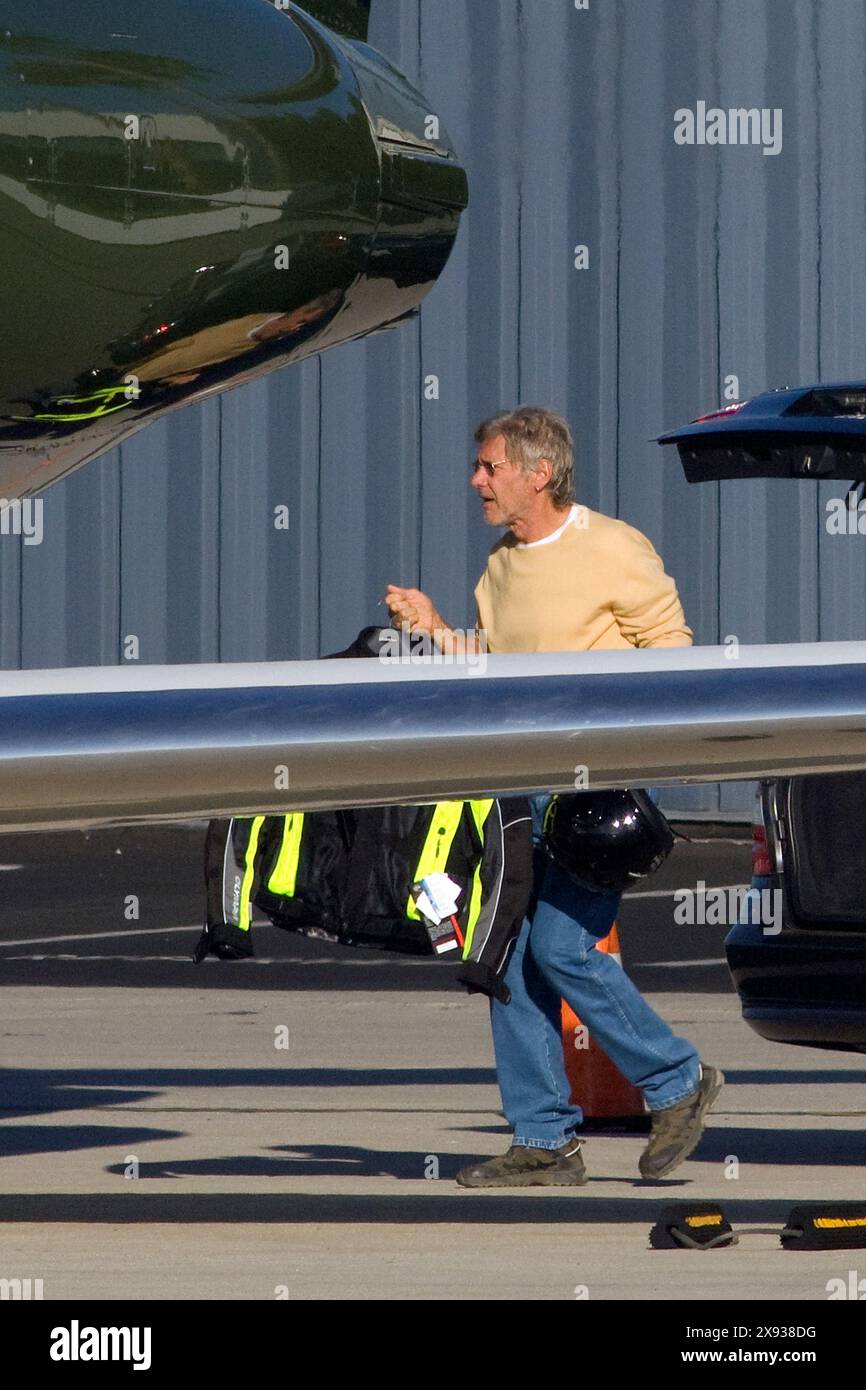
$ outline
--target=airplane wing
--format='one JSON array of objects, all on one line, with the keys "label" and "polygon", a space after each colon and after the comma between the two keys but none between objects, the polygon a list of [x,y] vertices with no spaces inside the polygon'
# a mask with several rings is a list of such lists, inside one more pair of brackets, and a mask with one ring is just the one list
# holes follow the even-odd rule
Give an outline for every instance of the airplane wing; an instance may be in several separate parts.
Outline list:
[{"label": "airplane wing", "polygon": [[382,660],[75,669],[0,674],[0,831],[362,805],[414,803],[489,794],[742,779],[785,774],[866,769],[866,642],[780,646],[665,649],[523,656],[489,656],[474,666],[454,667],[433,656],[391,664]]}]

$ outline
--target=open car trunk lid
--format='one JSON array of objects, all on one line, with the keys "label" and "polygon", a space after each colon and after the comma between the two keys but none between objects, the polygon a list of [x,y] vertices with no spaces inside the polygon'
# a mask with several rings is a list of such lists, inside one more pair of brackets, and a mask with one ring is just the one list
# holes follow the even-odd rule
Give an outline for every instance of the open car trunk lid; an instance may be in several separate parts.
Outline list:
[{"label": "open car trunk lid", "polygon": [[779,477],[841,480],[866,483],[866,381],[781,389],[769,392],[702,417],[681,428],[659,436],[659,444],[676,444],[687,480],[692,483],[738,478]]}]

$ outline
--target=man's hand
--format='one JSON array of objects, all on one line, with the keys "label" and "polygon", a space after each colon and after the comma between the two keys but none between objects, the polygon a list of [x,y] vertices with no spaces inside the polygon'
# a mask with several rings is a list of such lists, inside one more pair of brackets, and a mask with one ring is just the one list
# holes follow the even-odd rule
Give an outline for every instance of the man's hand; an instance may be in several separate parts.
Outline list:
[{"label": "man's hand", "polygon": [[435,607],[429,597],[417,589],[405,588],[391,584],[387,586],[385,602],[396,625],[406,624],[410,632],[423,632],[428,634],[442,653],[458,655],[478,652],[479,644],[475,635],[458,632],[449,626]]},{"label": "man's hand", "polygon": [[450,630],[429,597],[417,589],[388,585],[385,600],[392,617],[397,625],[407,624],[411,632],[418,631],[426,632],[432,636]]}]

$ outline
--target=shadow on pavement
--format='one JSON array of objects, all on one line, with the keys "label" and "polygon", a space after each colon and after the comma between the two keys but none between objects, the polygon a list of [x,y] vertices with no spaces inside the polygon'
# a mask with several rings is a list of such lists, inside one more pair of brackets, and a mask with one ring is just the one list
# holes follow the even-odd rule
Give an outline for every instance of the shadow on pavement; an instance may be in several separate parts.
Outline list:
[{"label": "shadow on pavement", "polygon": [[723,1124],[717,1117],[705,1131],[698,1147],[692,1156],[706,1162],[726,1163],[730,1157],[736,1157],[741,1164],[794,1165],[813,1171],[816,1166],[862,1166],[866,1160],[866,1132],[862,1129],[808,1129],[740,1128]]},{"label": "shadow on pavement", "polygon": [[[859,1071],[850,1070],[822,1070],[803,1068],[787,1070],[734,1070],[725,1067],[726,1084],[799,1084],[803,1085],[856,1083],[866,1086],[866,1058],[864,1058]],[[864,1110],[866,1110],[866,1092],[864,1092]]]},{"label": "shadow on pavement", "polygon": [[[390,1177],[405,1179],[424,1179],[434,1157],[438,1164],[438,1178],[453,1179],[460,1168],[478,1160],[479,1152],[438,1154],[402,1151],[387,1152],[355,1146],[335,1145],[280,1145],[271,1150],[275,1157],[256,1155],[185,1161],[141,1162],[139,1169],[139,1179],[197,1176],[291,1177],[301,1176]],[[105,1171],[122,1176],[124,1164],[114,1164]]]},{"label": "shadow on pavement", "polygon": [[243,1068],[161,1068],[7,1069],[0,1071],[0,1115],[12,1113],[36,1113],[133,1103],[154,1098],[171,1088],[211,1088],[216,1089],[293,1087],[314,1088],[350,1088],[422,1086],[475,1086],[495,1083],[494,1068],[461,1067],[447,1068]]},{"label": "shadow on pavement", "polygon": [[[79,1193],[0,1195],[0,1222],[7,1224],[28,1222],[138,1224],[358,1224],[545,1224],[570,1221],[576,1224],[645,1223],[649,1229],[660,1213],[660,1206],[675,1194],[669,1188],[683,1188],[683,1183],[643,1184],[641,1197],[593,1197],[593,1181],[566,1196],[543,1189],[509,1194],[455,1190],[436,1197],[428,1192],[387,1195],[305,1193],[142,1193],[131,1180],[117,1194]],[[784,1224],[793,1199],[730,1200],[724,1193],[725,1212],[733,1222]]]},{"label": "shadow on pavement", "polygon": [[115,1127],[88,1125],[54,1127],[13,1125],[0,1125],[0,1158],[26,1154],[53,1153],[102,1147],[127,1147],[131,1145],[185,1137],[182,1131],[135,1127]]}]

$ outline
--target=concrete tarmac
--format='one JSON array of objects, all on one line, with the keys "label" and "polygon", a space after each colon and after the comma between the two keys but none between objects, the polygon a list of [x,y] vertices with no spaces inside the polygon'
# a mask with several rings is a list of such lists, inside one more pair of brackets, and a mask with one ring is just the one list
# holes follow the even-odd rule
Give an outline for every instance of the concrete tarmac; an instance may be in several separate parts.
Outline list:
[{"label": "concrete tarmac", "polygon": [[[0,1218],[0,1278],[42,1278],[44,1299],[350,1299],[827,1300],[829,1280],[866,1277],[866,1250],[806,1253],[782,1250],[777,1236],[792,1203],[822,1199],[863,1200],[866,1151],[866,1098],[863,1057],[787,1047],[762,1041],[746,1027],[732,992],[650,994],[654,1007],[729,1076],[697,1154],[663,1182],[645,1183],[636,1170],[645,1136],[591,1136],[584,1150],[592,1180],[584,1188],[477,1192],[457,1188],[453,1174],[468,1160],[504,1151],[509,1135],[498,1108],[486,1002],[459,992],[306,989],[288,993],[231,984],[210,988],[211,973],[256,967],[207,961],[190,989],[24,984],[4,990]],[[686,1198],[719,1199],[741,1233],[739,1246],[707,1253],[648,1250],[648,1231],[666,1203]]]}]

